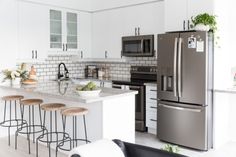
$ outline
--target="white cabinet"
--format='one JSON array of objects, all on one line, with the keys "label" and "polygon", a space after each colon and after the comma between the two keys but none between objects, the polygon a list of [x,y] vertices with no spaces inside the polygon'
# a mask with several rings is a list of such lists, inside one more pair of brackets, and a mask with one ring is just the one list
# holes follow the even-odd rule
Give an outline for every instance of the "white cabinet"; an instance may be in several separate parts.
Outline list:
[{"label": "white cabinet", "polygon": [[154,134],[156,134],[157,120],[157,86],[153,84],[154,85],[146,85],[146,127],[148,128],[148,132]]},{"label": "white cabinet", "polygon": [[1,49],[0,66],[0,70],[4,69],[9,68],[15,67],[17,52],[17,6],[17,2],[14,0],[0,0],[0,22],[1,20],[0,29],[0,41]]},{"label": "white cabinet", "polygon": [[[92,58],[121,58],[121,51],[122,47],[121,40],[122,36],[130,36],[135,35],[135,28],[140,27],[140,34],[158,34],[164,32],[164,16],[163,18],[164,10],[164,2],[155,2],[153,3],[140,5],[129,7],[122,8],[99,12],[94,13],[92,16]],[[107,50],[107,56],[106,52]]]},{"label": "white cabinet", "polygon": [[41,5],[19,1],[18,10],[18,60],[35,61],[42,59],[43,59],[47,56],[47,52],[49,44],[49,20],[48,7]]},{"label": "white cabinet", "polygon": [[78,49],[78,17],[77,12],[72,11],[68,10],[64,10],[54,9],[51,8],[49,12],[47,13],[51,16],[49,17],[50,25],[50,50],[60,52],[66,52],[62,54],[68,54],[68,52],[71,52],[76,53],[76,52]]},{"label": "white cabinet", "polygon": [[91,44],[92,36],[92,26],[91,13],[83,12],[79,12],[78,15],[78,44],[79,54],[78,54],[80,58],[90,58],[91,56],[91,50],[92,42]]},{"label": "white cabinet", "polygon": [[201,0],[165,0],[165,30],[166,32],[173,31],[190,30],[191,18],[192,16],[196,16],[197,14],[206,13],[204,12],[212,14],[214,9],[214,0],[207,0],[209,1]]}]

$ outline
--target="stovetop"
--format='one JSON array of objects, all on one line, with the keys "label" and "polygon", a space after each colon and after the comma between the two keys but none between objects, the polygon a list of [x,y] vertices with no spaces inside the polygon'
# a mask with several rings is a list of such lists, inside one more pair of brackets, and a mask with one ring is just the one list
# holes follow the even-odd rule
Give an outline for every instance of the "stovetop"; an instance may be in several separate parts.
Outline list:
[{"label": "stovetop", "polygon": [[131,69],[130,74],[131,72],[131,78],[128,80],[113,80],[112,82],[115,84],[133,85],[144,85],[144,83],[155,82],[157,79],[157,68],[153,66],[132,66]]}]

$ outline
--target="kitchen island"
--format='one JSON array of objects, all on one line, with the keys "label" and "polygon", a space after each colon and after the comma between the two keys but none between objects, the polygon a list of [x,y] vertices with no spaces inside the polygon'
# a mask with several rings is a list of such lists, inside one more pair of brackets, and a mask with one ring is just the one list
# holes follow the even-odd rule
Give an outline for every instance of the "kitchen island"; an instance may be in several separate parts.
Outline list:
[{"label": "kitchen island", "polygon": [[[64,103],[67,107],[71,107],[75,106],[88,108],[89,112],[86,116],[87,123],[88,137],[90,141],[93,141],[104,138],[111,139],[120,139],[129,142],[135,142],[135,94],[137,94],[137,91],[124,90],[108,88],[103,88],[99,96],[95,97],[82,97],[77,94],[75,88],[76,84],[70,81],[64,81],[60,82],[54,81],[41,81],[36,85],[23,85],[13,86],[6,84],[0,84],[0,96],[16,94],[22,95],[26,98],[39,98],[44,100],[44,103]],[[84,138],[83,130],[83,126],[82,119],[78,122],[79,129],[78,131],[79,137]],[[72,120],[68,119],[66,131],[72,135]],[[62,129],[62,123],[61,118],[56,119],[60,125],[59,128]],[[0,114],[3,114],[3,104],[0,107]],[[2,130],[1,136],[6,135]],[[47,119],[46,121],[46,125],[48,128]],[[5,102],[1,102],[2,104]]]}]

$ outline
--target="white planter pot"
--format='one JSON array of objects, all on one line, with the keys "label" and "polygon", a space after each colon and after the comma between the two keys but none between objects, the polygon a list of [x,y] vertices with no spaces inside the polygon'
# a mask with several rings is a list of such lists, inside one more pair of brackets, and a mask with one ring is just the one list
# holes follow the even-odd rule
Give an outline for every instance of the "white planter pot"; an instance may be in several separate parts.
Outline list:
[{"label": "white planter pot", "polygon": [[21,78],[14,78],[16,79],[12,80],[12,85],[20,85],[21,81]]},{"label": "white planter pot", "polygon": [[199,24],[198,24],[193,28],[197,31],[209,31],[210,30],[210,26],[209,25]]}]

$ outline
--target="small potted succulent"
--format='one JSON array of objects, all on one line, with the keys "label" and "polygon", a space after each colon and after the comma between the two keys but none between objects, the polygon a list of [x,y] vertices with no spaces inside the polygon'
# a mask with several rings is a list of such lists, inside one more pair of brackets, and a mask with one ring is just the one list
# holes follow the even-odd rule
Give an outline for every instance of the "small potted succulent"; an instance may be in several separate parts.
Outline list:
[{"label": "small potted succulent", "polygon": [[217,30],[217,26],[216,17],[215,15],[210,15],[207,13],[203,13],[191,18],[192,22],[192,23],[191,27],[195,29],[195,30],[206,31],[212,31],[213,33]]}]

